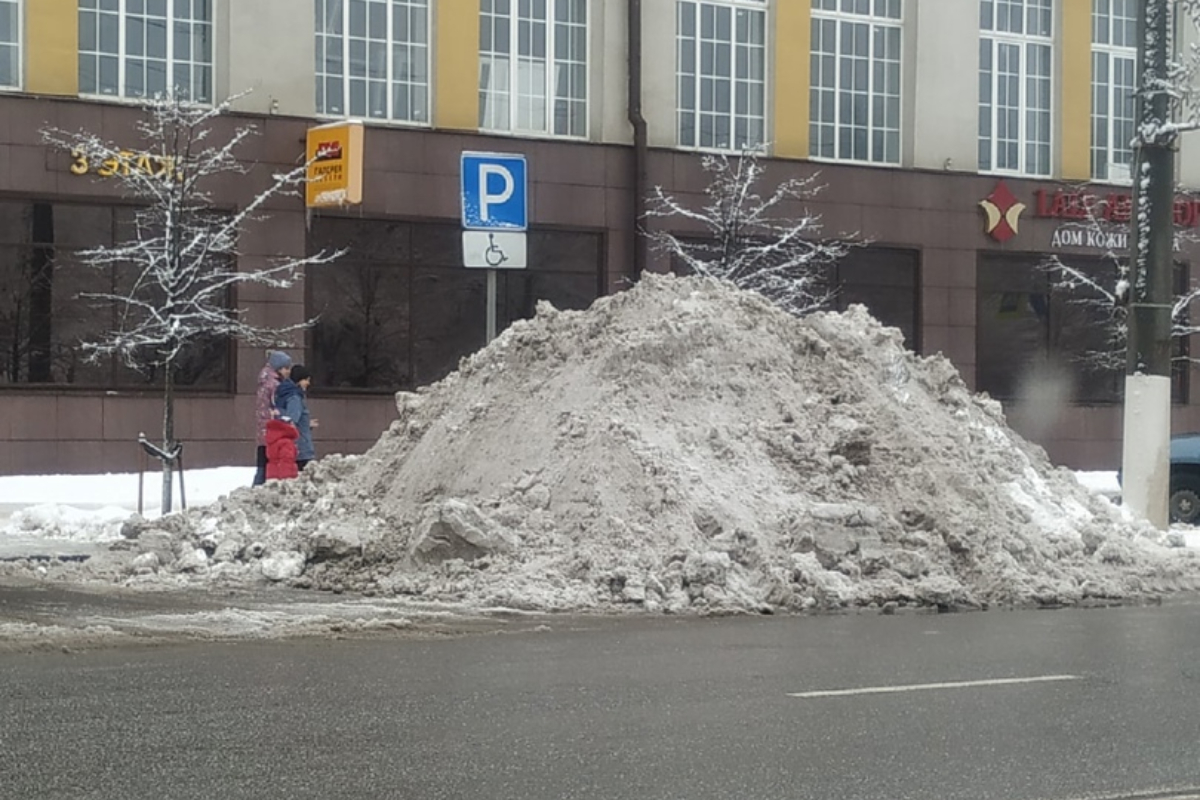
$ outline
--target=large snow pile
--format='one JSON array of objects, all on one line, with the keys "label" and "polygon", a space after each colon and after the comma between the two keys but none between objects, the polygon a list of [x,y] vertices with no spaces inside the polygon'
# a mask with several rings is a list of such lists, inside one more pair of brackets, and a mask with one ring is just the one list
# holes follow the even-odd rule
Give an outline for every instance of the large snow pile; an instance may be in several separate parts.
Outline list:
[{"label": "large snow pile", "polygon": [[800,609],[901,602],[964,607],[1139,597],[1198,586],[1200,562],[1193,553],[1159,546],[1157,532],[1130,520],[1007,428],[998,403],[971,395],[948,360],[908,353],[897,330],[883,327],[860,308],[796,319],[758,297],[708,280],[648,277],[635,288],[601,300],[585,312],[559,312],[543,304],[535,319],[515,325],[444,380],[416,394],[398,394],[399,418],[365,456],[317,461],[297,480],[237,491],[198,515],[127,525],[128,541],[107,559],[63,569],[103,571],[124,582],[279,580],[298,586],[537,610],[636,608],[674,611]]}]

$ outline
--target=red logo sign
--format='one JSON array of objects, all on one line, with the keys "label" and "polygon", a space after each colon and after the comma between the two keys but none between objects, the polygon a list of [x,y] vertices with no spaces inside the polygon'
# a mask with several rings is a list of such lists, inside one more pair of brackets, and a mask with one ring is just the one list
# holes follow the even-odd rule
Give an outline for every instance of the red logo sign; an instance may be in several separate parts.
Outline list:
[{"label": "red logo sign", "polygon": [[1026,206],[1015,198],[1002,179],[989,195],[978,203],[986,214],[985,232],[997,241],[1004,242],[1018,234],[1019,219]]},{"label": "red logo sign", "polygon": [[[1054,191],[1038,190],[1034,192],[1036,203],[1035,216],[1081,221],[1086,220],[1125,224],[1131,222],[1133,206],[1133,197],[1126,193],[1112,193],[1100,195],[1077,191]],[[1175,225],[1188,228],[1200,227],[1200,200],[1181,196],[1175,198],[1173,205],[1173,218]]]},{"label": "red logo sign", "polygon": [[316,149],[315,160],[319,161],[334,160],[341,159],[343,155],[343,151],[342,144],[337,141],[319,143]]}]

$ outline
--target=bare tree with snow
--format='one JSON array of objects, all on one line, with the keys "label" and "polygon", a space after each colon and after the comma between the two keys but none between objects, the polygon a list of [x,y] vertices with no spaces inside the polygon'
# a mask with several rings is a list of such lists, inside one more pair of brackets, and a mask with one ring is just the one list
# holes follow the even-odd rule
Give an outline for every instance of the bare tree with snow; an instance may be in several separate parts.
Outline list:
[{"label": "bare tree with snow", "polygon": [[[1128,254],[1124,249],[1125,235],[1129,225],[1107,222],[1099,208],[1101,198],[1088,195],[1085,189],[1078,189],[1087,217],[1063,224],[1063,228],[1074,228],[1090,233],[1089,240],[1104,243],[1100,270],[1089,270],[1080,265],[1079,260],[1069,255],[1055,254],[1043,261],[1041,267],[1047,275],[1051,291],[1062,294],[1069,301],[1085,308],[1102,327],[1103,338],[1101,347],[1079,353],[1077,359],[1085,365],[1098,370],[1120,370],[1126,366],[1128,334],[1128,305],[1132,288]],[[1192,308],[1200,298],[1200,288],[1194,285],[1174,294],[1170,310],[1172,339],[1180,342],[1200,333],[1200,325],[1193,321]],[[1193,233],[1180,231],[1175,233],[1176,249],[1180,249],[1183,243],[1197,240]],[[1179,354],[1176,358],[1200,364],[1200,357]]]},{"label": "bare tree with snow", "polygon": [[1081,217],[1064,223],[1062,229],[1077,231],[1081,237],[1104,245],[1100,262],[1103,266],[1102,270],[1086,269],[1070,256],[1054,254],[1039,264],[1046,275],[1051,293],[1063,296],[1067,301],[1085,308],[1091,317],[1097,321],[1101,335],[1096,349],[1076,353],[1075,358],[1087,368],[1102,371],[1115,371],[1124,369],[1128,334],[1129,263],[1126,251],[1128,223],[1115,223],[1106,218],[1100,197],[1089,193],[1086,185],[1070,186],[1070,194],[1077,199],[1076,212]]},{"label": "bare tree with snow", "polygon": [[70,152],[78,171],[93,169],[118,182],[125,196],[138,203],[129,237],[113,246],[84,250],[78,257],[83,266],[106,271],[115,269],[122,277],[120,290],[80,294],[84,298],[115,309],[117,321],[110,330],[80,345],[87,357],[94,361],[116,356],[132,369],[161,377],[163,393],[162,441],[163,465],[162,511],[171,511],[174,457],[180,447],[175,438],[175,383],[179,366],[189,349],[215,337],[262,345],[283,345],[294,332],[310,326],[314,319],[284,327],[257,326],[246,319],[245,311],[231,304],[236,288],[249,284],[288,289],[302,278],[305,267],[328,263],[341,254],[323,252],[303,258],[279,257],[262,269],[240,270],[237,243],[249,224],[262,218],[264,207],[272,198],[299,194],[306,179],[306,164],[272,175],[267,186],[238,209],[228,210],[213,206],[212,182],[222,176],[248,175],[252,166],[236,158],[239,146],[256,132],[253,126],[238,126],[229,135],[217,136],[214,123],[230,110],[233,98],[212,106],[193,103],[176,95],[149,100],[138,126],[144,150],[133,153],[88,131],[43,130],[44,142]]},{"label": "bare tree with snow", "polygon": [[[1071,190],[1078,199],[1078,219],[1063,226],[1082,230],[1091,240],[1105,243],[1103,259],[1113,267],[1104,280],[1073,265],[1069,257],[1053,257],[1042,266],[1049,271],[1052,287],[1068,294],[1074,301],[1100,310],[1105,318],[1110,349],[1085,355],[1086,359],[1105,366],[1122,367],[1130,357],[1137,364],[1145,364],[1143,353],[1127,354],[1131,304],[1147,303],[1154,271],[1148,261],[1150,242],[1159,234],[1164,245],[1178,251],[1183,241],[1195,241],[1195,235],[1185,232],[1153,231],[1150,210],[1157,203],[1160,221],[1168,219],[1175,186],[1160,186],[1162,176],[1152,169],[1151,156],[1156,151],[1174,152],[1183,133],[1200,130],[1200,44],[1176,52],[1176,14],[1200,32],[1200,0],[1146,0],[1138,11],[1142,14],[1137,113],[1133,126],[1131,178],[1134,197],[1131,219],[1115,221],[1101,198],[1089,193],[1085,185]],[[1190,309],[1200,295],[1200,290],[1190,287],[1182,293],[1174,292],[1170,308],[1170,336],[1177,340],[1200,333],[1200,327],[1192,323]],[[1126,240],[1121,231],[1131,233]]]},{"label": "bare tree with snow", "polygon": [[828,269],[849,251],[849,243],[823,239],[820,218],[804,208],[819,190],[815,176],[786,180],[764,196],[759,189],[765,171],[755,152],[748,151],[732,157],[724,154],[703,156],[702,168],[711,178],[705,190],[706,201],[698,208],[689,207],[658,186],[654,188],[645,217],[680,222],[689,233],[659,228],[645,232],[655,249],[676,259],[691,273],[731,282],[738,287],[760,293],[797,316],[828,306],[833,294],[828,278]]},{"label": "bare tree with snow", "polygon": [[[1176,16],[1200,29],[1200,0],[1145,0],[1135,4],[1138,53],[1135,104],[1131,141],[1133,198],[1128,219],[1128,241],[1109,249],[1105,259],[1114,266],[1113,275],[1104,278],[1074,267],[1061,257],[1048,266],[1058,288],[1072,293],[1078,302],[1103,307],[1110,353],[1100,361],[1112,365],[1125,362],[1124,423],[1122,462],[1124,500],[1131,509],[1162,528],[1167,525],[1172,361],[1176,354],[1175,341],[1197,332],[1189,313],[1197,294],[1190,289],[1179,296],[1174,283],[1172,251],[1178,248],[1178,235],[1174,227],[1176,180],[1174,157],[1182,134],[1200,129],[1200,47],[1180,52],[1176,32]],[[1095,231],[1116,222],[1107,213],[1102,224],[1092,201],[1078,224]]]}]

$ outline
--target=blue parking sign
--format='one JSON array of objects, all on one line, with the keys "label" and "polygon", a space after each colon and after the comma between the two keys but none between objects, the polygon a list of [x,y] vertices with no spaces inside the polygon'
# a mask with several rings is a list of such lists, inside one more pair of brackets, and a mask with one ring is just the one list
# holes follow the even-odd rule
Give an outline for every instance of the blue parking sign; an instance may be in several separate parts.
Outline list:
[{"label": "blue parking sign", "polygon": [[525,230],[527,226],[527,208],[526,161],[524,155],[469,152],[462,152],[461,164],[462,202],[462,225],[469,230]]}]

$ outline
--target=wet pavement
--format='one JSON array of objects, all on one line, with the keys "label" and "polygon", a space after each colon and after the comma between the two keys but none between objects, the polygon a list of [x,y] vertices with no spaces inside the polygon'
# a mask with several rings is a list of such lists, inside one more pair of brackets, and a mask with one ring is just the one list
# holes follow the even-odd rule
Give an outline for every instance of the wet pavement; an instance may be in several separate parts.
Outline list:
[{"label": "wet pavement", "polygon": [[[28,800],[191,798],[419,798],[423,800],[774,800],[1064,800],[1195,797],[1200,783],[1200,605],[1186,601],[1159,607],[928,615],[707,619],[631,618],[617,619],[557,618],[509,635],[269,642],[189,644],[76,652],[0,654],[0,795]],[[79,597],[8,594],[15,606],[45,608]],[[156,611],[159,599],[120,599],[116,607]]]}]

